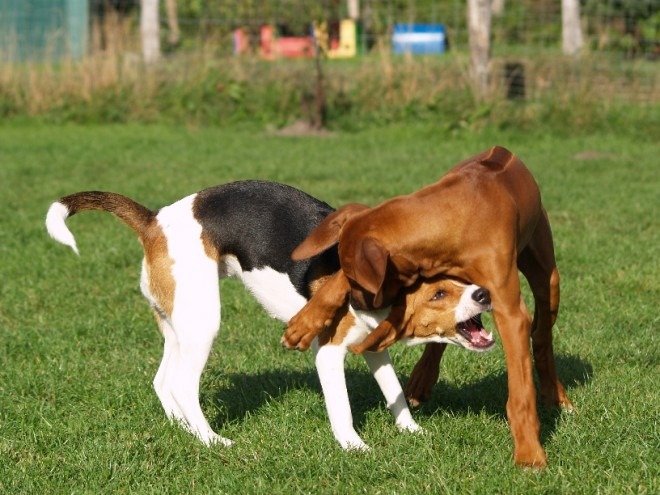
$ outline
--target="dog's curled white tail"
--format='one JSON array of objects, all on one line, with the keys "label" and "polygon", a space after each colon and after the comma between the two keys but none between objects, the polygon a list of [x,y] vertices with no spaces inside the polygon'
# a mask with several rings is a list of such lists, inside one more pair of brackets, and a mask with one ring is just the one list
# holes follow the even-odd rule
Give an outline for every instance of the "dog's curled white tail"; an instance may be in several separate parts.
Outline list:
[{"label": "dog's curled white tail", "polygon": [[68,228],[65,222],[69,215],[69,208],[61,202],[55,202],[51,204],[46,217],[46,227],[49,234],[53,239],[72,248],[75,253],[79,256],[79,251],[74,237],[72,233]]}]

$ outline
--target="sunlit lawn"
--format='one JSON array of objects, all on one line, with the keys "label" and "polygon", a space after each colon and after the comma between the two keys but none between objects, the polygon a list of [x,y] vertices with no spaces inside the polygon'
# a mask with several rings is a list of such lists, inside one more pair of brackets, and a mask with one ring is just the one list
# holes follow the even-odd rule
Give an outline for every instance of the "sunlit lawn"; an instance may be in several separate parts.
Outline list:
[{"label": "sunlit lawn", "polygon": [[[658,493],[659,460],[657,303],[660,299],[660,245],[657,213],[660,169],[657,144],[613,134],[575,137],[495,131],[449,133],[433,126],[396,127],[324,138],[280,138],[253,131],[139,126],[64,127],[14,124],[0,127],[0,489],[6,493],[552,493]],[[342,452],[332,436],[310,354],[285,352],[278,345],[284,326],[268,318],[236,281],[223,282],[223,326],[203,379],[201,404],[217,431],[236,442],[232,448],[207,448],[167,421],[151,385],[160,359],[162,341],[138,287],[141,250],[130,229],[103,212],[82,214],[68,222],[78,241],[81,257],[50,240],[42,226],[47,206],[59,196],[88,188],[121,192],[154,209],[204,187],[243,178],[271,179],[296,186],[334,205],[355,201],[372,204],[431,183],[456,162],[497,143],[522,156],[537,178],[553,225],[562,284],[562,305],[555,333],[559,372],[578,411],[571,415],[541,408],[542,438],[550,463],[544,473],[517,469],[512,463],[512,444],[505,415],[506,371],[501,345],[485,356],[452,349],[445,354],[440,381],[431,400],[414,414],[428,433],[420,437],[398,433],[361,358],[348,357],[348,381],[356,426],[373,451],[361,454]],[[395,347],[391,353],[402,382],[406,380],[422,349]]]}]

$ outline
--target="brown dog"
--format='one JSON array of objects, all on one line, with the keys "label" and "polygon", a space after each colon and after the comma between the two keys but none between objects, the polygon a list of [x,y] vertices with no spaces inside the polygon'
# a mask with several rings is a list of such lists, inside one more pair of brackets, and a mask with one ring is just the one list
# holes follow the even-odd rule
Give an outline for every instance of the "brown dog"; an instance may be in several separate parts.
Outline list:
[{"label": "brown dog", "polygon": [[[550,225],[535,180],[520,159],[504,148],[495,147],[460,163],[437,182],[412,194],[391,199],[374,208],[350,204],[329,215],[293,253],[294,260],[310,257],[338,243],[341,269],[290,322],[283,341],[286,346],[305,349],[314,337],[330,322],[349,294],[354,308],[373,309],[390,305],[401,288],[413,284],[418,277],[430,277],[440,273],[466,280],[490,291],[494,319],[503,343],[507,363],[509,395],[507,411],[514,443],[514,458],[517,465],[546,466],[546,456],[540,442],[529,342],[530,335],[543,403],[573,408],[556,374],[551,329],[556,319],[559,302],[559,275],[556,265]],[[444,349],[443,344],[429,344],[413,373],[407,392],[414,401],[424,399],[437,378],[438,363]],[[385,347],[403,336],[396,333],[400,316],[391,313],[387,321],[380,325],[358,351]],[[530,283],[535,303],[533,323],[521,295],[518,268]]]}]

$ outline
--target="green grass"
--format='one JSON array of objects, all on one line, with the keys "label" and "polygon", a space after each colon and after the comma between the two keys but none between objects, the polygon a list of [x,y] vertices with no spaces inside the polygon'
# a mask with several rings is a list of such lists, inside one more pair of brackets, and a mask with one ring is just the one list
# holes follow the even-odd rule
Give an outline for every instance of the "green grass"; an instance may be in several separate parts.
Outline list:
[{"label": "green grass", "polygon": [[[659,488],[658,377],[657,303],[660,299],[660,248],[657,212],[660,168],[656,141],[634,137],[634,132],[576,136],[485,130],[478,134],[425,125],[376,129],[324,139],[284,139],[249,130],[143,126],[58,127],[16,123],[0,127],[0,491],[4,493],[607,493],[657,493]],[[203,378],[202,406],[218,432],[236,441],[234,448],[206,447],[167,422],[151,385],[161,355],[161,339],[138,287],[141,251],[132,231],[105,213],[88,213],[70,220],[82,257],[49,239],[42,224],[48,204],[59,196],[86,188],[119,191],[155,209],[206,186],[243,178],[271,179],[295,185],[337,206],[348,201],[376,202],[434,181],[454,163],[497,142],[518,153],[538,177],[553,226],[562,281],[562,305],[555,333],[558,369],[578,412],[572,415],[541,408],[542,439],[550,461],[544,473],[517,469],[512,463],[512,444],[504,412],[507,390],[502,346],[484,356],[451,348],[446,354],[433,398],[414,415],[429,434],[417,437],[398,433],[362,360],[348,357],[348,381],[357,429],[374,450],[368,454],[343,453],[332,437],[310,354],[285,352],[278,345],[284,326],[268,318],[236,281],[223,282],[223,327]],[[392,355],[402,382],[406,380],[422,349],[395,347]]]}]

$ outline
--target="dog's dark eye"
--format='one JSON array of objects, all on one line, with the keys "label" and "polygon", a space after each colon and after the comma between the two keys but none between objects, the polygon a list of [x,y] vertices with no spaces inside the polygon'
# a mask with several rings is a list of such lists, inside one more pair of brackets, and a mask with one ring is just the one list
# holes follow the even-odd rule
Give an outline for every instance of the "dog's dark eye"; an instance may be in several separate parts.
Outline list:
[{"label": "dog's dark eye", "polygon": [[440,289],[431,299],[431,301],[435,301],[445,297],[446,295],[445,291],[441,290]]}]

